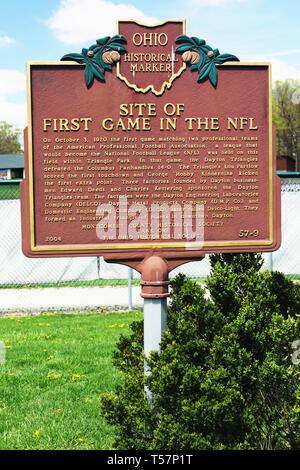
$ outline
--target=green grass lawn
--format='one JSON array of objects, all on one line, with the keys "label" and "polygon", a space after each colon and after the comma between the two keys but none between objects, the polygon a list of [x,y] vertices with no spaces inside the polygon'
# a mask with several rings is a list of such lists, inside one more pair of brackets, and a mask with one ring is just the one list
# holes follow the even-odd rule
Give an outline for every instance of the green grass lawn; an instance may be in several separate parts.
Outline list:
[{"label": "green grass lawn", "polygon": [[60,314],[48,312],[41,315],[11,316],[0,319],[0,340],[5,346],[5,363],[0,365],[0,450],[58,450],[72,449],[113,450],[113,429],[106,425],[99,412],[99,393],[113,391],[121,379],[120,373],[112,364],[112,352],[121,333],[129,332],[129,324],[134,320],[143,318],[141,310],[131,312],[107,313],[103,312]]},{"label": "green grass lawn", "polygon": [[[115,287],[113,286],[122,287],[122,286],[127,287],[128,285],[128,279],[119,279],[100,279],[85,281],[86,280],[78,281],[72,281],[41,283],[14,284],[1,284],[0,289],[20,289],[24,288],[28,289],[53,287],[55,288],[66,287]],[[140,278],[133,278],[132,281],[132,286],[140,286]],[[202,277],[203,278],[190,278],[197,282],[204,283],[206,278]]]},{"label": "green grass lawn", "polygon": [[[57,288],[64,287],[102,287],[123,286],[128,287],[128,279],[119,279],[99,279],[87,281],[84,280],[80,281],[70,281],[58,282],[38,283],[16,284],[1,284],[0,289],[3,288],[7,289],[12,288],[12,289],[29,288],[40,288],[53,287]],[[140,279],[138,278],[136,279],[132,279],[132,286],[140,286]]]}]

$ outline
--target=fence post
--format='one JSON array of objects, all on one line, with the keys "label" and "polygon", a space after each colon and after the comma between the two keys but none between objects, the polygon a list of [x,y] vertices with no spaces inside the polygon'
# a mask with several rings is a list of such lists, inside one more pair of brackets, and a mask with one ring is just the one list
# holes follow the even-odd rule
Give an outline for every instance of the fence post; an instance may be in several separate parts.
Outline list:
[{"label": "fence post", "polygon": [[101,257],[97,256],[97,274],[99,280],[100,278],[100,258]]},{"label": "fence post", "polygon": [[269,270],[272,271],[273,271],[273,259],[272,252],[270,252],[269,255]]},{"label": "fence post", "polygon": [[128,267],[128,307],[130,311],[132,308],[132,268],[130,267]]}]

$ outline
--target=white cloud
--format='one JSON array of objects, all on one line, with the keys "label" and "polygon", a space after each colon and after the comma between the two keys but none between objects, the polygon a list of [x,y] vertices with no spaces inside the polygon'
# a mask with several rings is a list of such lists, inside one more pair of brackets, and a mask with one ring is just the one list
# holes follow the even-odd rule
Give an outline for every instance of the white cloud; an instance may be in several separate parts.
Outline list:
[{"label": "white cloud", "polygon": [[19,104],[7,101],[0,100],[0,121],[5,121],[10,124],[22,130],[27,126],[27,105],[24,103]]},{"label": "white cloud", "polygon": [[12,70],[0,69],[0,97],[17,93],[22,92],[26,90],[26,75],[16,70]]},{"label": "white cloud", "polygon": [[27,124],[27,112],[26,99],[24,96],[24,103],[18,103],[14,102],[14,95],[18,93],[24,93],[26,90],[26,75],[16,70],[10,70],[0,69],[0,121],[5,121],[19,128],[23,129]]},{"label": "white cloud", "polygon": [[[196,6],[206,6],[217,7],[223,4],[228,4],[228,0],[190,0],[191,3]],[[232,0],[240,3],[245,3],[249,0]]]},{"label": "white cloud", "polygon": [[272,80],[273,84],[276,80],[284,81],[288,79],[293,79],[300,80],[300,69],[293,65],[287,63],[286,61],[275,58],[278,56],[290,55],[293,51],[286,51],[285,53],[283,52],[271,54],[263,56],[249,56],[244,58],[240,57],[240,60],[244,62],[264,62],[271,63],[272,71]]},{"label": "white cloud", "polygon": [[4,35],[5,36],[0,36],[0,47],[5,47],[15,42],[16,41],[12,38],[8,36]]},{"label": "white cloud", "polygon": [[52,30],[57,38],[66,44],[77,44],[84,45],[84,41],[94,40],[100,37],[116,35],[116,19],[135,19],[150,25],[157,22],[155,17],[147,17],[143,12],[132,5],[128,4],[120,4],[116,5],[110,1],[102,0],[61,0],[58,10],[46,21],[47,26]]},{"label": "white cloud", "polygon": [[290,50],[282,51],[269,54],[267,54],[271,57],[285,56],[290,55],[298,54],[300,53],[300,49],[292,49]]},{"label": "white cloud", "polygon": [[287,79],[296,79],[300,80],[300,70],[296,68],[292,65],[290,65],[283,61],[278,59],[273,58],[272,57],[270,61],[272,65],[272,81],[274,82],[277,80],[285,81]]}]

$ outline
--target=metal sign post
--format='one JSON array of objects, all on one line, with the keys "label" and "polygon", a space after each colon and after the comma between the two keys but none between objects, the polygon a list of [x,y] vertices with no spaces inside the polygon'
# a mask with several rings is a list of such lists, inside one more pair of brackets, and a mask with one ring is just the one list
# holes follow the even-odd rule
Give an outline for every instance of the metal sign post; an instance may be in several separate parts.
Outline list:
[{"label": "metal sign post", "polygon": [[[162,333],[167,327],[167,298],[146,298],[144,301],[144,355],[148,358],[151,351],[160,351],[160,345]],[[145,385],[145,395],[151,406],[152,404],[152,395],[148,388]],[[144,360],[144,375],[147,376],[150,372],[147,364],[147,358]]]},{"label": "metal sign post", "polygon": [[[150,373],[147,361],[151,351],[159,351],[162,333],[167,327],[167,298],[169,295],[168,288],[169,284],[168,275],[169,269],[166,261],[160,256],[153,255],[145,259],[142,264],[141,271],[141,282],[142,290],[141,295],[144,299],[144,353],[145,357],[144,366],[144,375],[146,376]],[[145,385],[145,395],[151,407],[152,405],[153,397]]]}]

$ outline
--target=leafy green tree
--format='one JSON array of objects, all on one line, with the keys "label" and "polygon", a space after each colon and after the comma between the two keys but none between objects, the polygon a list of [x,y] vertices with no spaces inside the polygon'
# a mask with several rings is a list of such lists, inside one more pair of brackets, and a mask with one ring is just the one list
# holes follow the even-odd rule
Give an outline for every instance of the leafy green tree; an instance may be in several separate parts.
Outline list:
[{"label": "leafy green tree", "polygon": [[284,155],[293,156],[297,159],[297,168],[299,172],[300,166],[299,167],[300,158],[300,81],[289,79],[283,82],[281,81],[275,81],[275,87],[273,91],[273,122],[277,131],[277,156],[279,157]]},{"label": "leafy green tree", "polygon": [[19,141],[19,137],[22,131],[16,129],[11,125],[1,120],[0,125],[0,154],[12,154],[19,153],[23,152],[21,145]]},{"label": "leafy green tree", "polygon": [[[163,449],[167,450],[226,449],[300,449],[300,412],[299,366],[291,360],[292,342],[300,338],[299,312],[300,308],[299,287],[279,273],[261,272],[262,259],[260,255],[249,254],[241,255],[224,254],[211,256],[212,271],[207,281],[207,291],[203,287],[181,275],[172,280],[172,300],[168,310],[168,328],[163,334],[160,353],[153,351],[149,363],[152,373],[144,380],[143,373],[143,322],[133,323],[131,337],[121,337],[114,356],[114,363],[123,373],[123,382],[116,392],[102,395],[100,399],[101,410],[107,421],[115,427],[117,434],[116,447],[120,449]],[[152,410],[144,396],[144,383],[152,392],[154,399]]]}]

